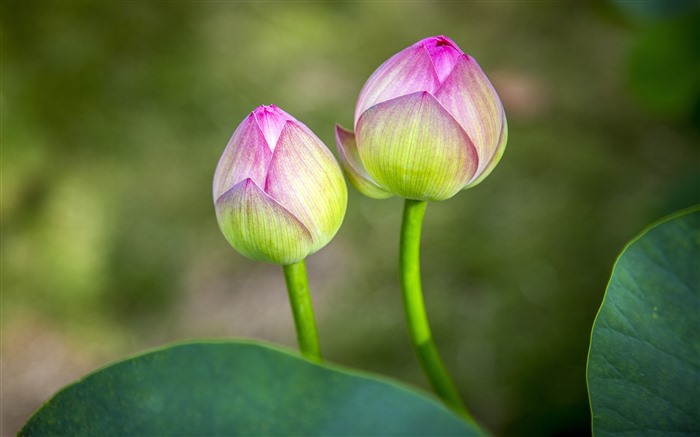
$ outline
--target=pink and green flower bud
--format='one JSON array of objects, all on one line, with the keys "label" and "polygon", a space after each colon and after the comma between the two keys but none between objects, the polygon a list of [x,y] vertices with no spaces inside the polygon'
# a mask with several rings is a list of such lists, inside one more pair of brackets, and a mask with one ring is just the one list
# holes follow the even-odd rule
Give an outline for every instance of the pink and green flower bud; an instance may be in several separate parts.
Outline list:
[{"label": "pink and green flower bud", "polygon": [[336,125],[336,140],[343,169],[351,183],[362,193],[372,198],[384,198],[393,195],[416,200],[446,200],[461,190],[475,186],[488,176],[501,158],[507,142],[507,123],[502,104],[494,88],[475,60],[444,35],[424,39],[391,57],[372,74],[360,92],[355,112],[354,133]]},{"label": "pink and green flower bud", "polygon": [[347,203],[347,188],[340,169],[332,154],[317,136],[303,124],[275,106],[259,106],[238,126],[221,157],[214,176],[213,194],[218,224],[227,241],[239,252],[250,259],[285,265],[296,263],[325,246],[337,232],[345,215]]}]

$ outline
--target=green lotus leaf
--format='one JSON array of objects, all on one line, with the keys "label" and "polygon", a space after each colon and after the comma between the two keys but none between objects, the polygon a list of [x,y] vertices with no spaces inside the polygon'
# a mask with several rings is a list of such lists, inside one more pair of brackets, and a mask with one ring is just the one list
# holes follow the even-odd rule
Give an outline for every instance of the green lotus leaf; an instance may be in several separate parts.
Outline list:
[{"label": "green lotus leaf", "polygon": [[594,435],[599,436],[687,436],[700,434],[700,211],[696,208],[667,219],[649,228],[626,247],[615,265],[602,306],[596,319],[592,334],[588,365],[588,381]]},{"label": "green lotus leaf", "polygon": [[204,436],[226,435],[265,436],[299,435],[308,436],[425,436],[429,435],[456,436],[482,435],[481,433],[433,399],[415,390],[389,380],[347,371],[334,366],[316,364],[283,350],[254,342],[226,341],[200,341],[174,345],[123,360],[103,368],[60,391],[36,412],[20,432],[20,436],[66,435],[75,436]]}]

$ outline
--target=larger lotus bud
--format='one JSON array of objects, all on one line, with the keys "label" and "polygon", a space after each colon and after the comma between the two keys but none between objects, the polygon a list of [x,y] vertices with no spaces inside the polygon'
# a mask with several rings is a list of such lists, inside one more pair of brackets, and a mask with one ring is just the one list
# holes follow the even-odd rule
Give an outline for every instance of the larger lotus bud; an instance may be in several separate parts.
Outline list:
[{"label": "larger lotus bud", "polygon": [[222,155],[214,174],[213,194],[219,227],[230,244],[238,251],[251,259],[285,265],[298,262],[325,246],[337,232],[345,215],[347,203],[347,189],[339,167],[329,150],[307,127],[277,107],[273,105],[257,107],[237,128]]},{"label": "larger lotus bud", "polygon": [[505,113],[497,93],[475,60],[461,51],[455,43],[444,35],[424,39],[391,57],[374,72],[361,90],[355,112],[354,133],[336,126],[336,139],[343,168],[352,184],[365,195],[376,198],[388,197],[394,195],[417,200],[442,200],[450,198],[463,189],[475,186],[491,172],[502,156],[507,140],[507,127]]}]

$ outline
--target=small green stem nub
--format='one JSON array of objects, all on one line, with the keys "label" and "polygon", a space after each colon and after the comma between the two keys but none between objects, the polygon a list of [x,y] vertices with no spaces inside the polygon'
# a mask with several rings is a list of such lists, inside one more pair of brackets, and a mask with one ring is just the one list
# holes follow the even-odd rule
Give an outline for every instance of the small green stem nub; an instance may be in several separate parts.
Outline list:
[{"label": "small green stem nub", "polygon": [[305,261],[303,260],[297,263],[283,266],[285,280],[287,287],[296,329],[299,348],[303,356],[313,361],[321,362],[320,346],[306,272]]},{"label": "small green stem nub", "polygon": [[475,425],[474,420],[466,408],[459,393],[445,367],[432,337],[423,299],[420,274],[420,242],[422,223],[428,202],[406,199],[401,230],[400,253],[400,267],[401,285],[409,334],[413,347],[423,369],[433,388],[440,398],[453,410]]}]

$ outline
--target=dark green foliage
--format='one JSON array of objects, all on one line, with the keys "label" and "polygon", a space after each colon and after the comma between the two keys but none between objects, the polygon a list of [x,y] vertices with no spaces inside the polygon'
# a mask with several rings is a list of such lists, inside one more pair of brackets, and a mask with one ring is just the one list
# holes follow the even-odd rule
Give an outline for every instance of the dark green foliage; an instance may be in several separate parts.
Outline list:
[{"label": "dark green foliage", "polygon": [[700,432],[700,281],[700,210],[696,209],[692,212],[676,216],[652,227],[630,244],[623,252],[616,264],[600,311],[593,330],[588,368],[588,380],[593,418],[593,431],[598,436],[612,435],[646,436],[695,435]]},{"label": "dark green foliage", "polygon": [[315,436],[424,436],[428,435],[455,436],[480,435],[477,431],[437,402],[407,387],[391,382],[309,362],[287,352],[260,344],[244,342],[196,342],[172,346],[122,361],[102,369],[63,390],[45,404],[20,431],[21,436],[67,435],[74,436],[157,436],[174,435],[279,436],[284,435]]}]

